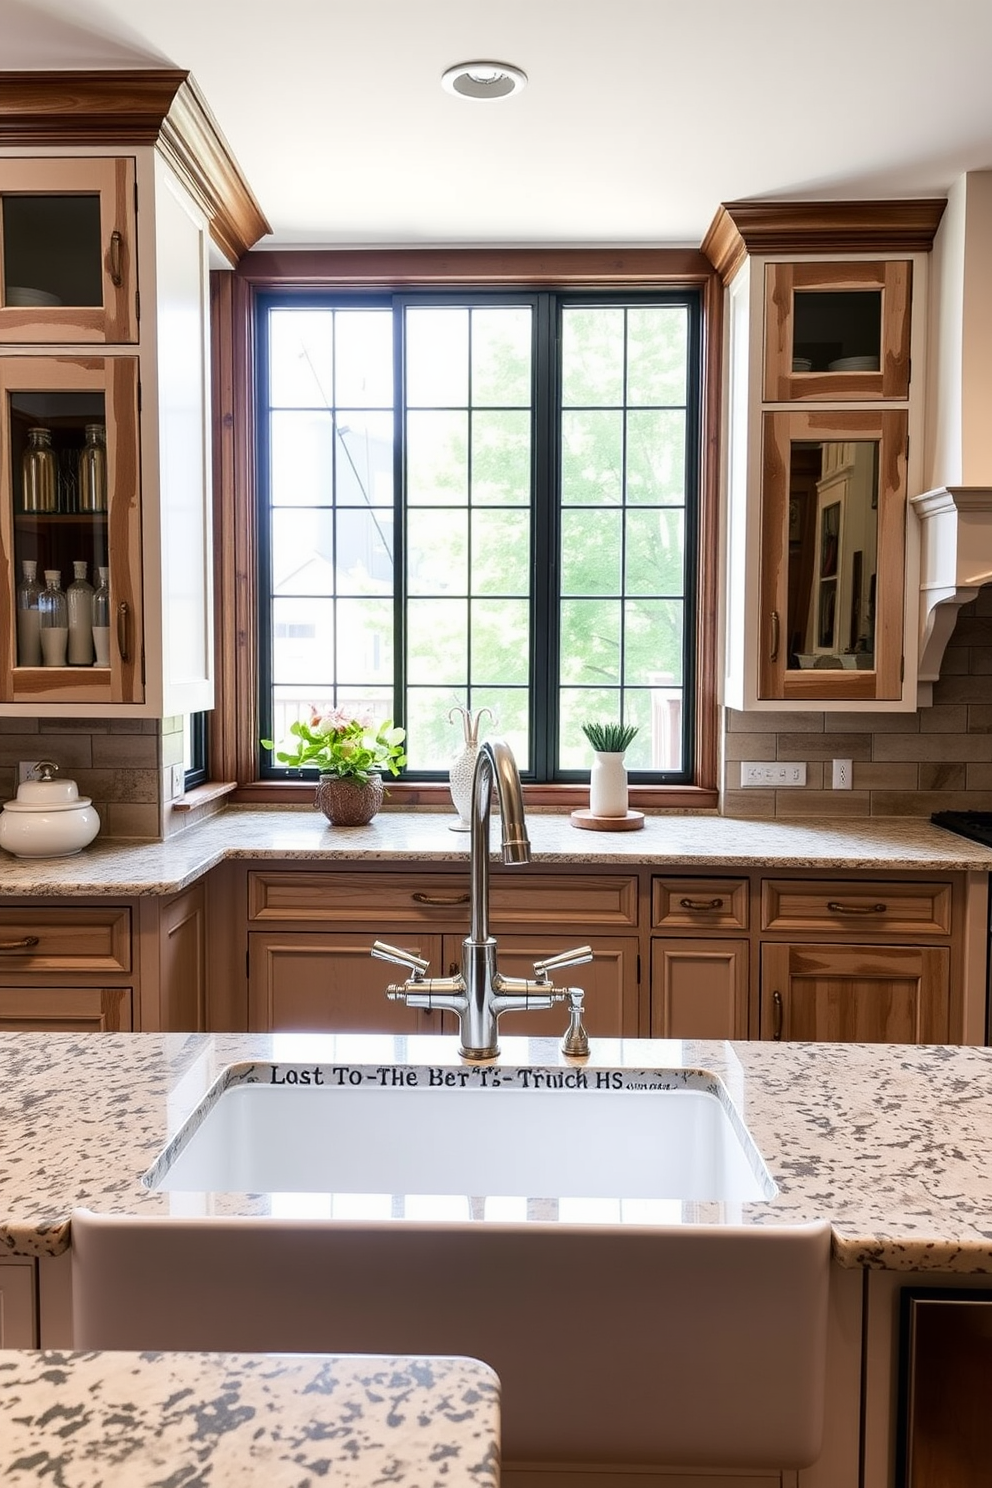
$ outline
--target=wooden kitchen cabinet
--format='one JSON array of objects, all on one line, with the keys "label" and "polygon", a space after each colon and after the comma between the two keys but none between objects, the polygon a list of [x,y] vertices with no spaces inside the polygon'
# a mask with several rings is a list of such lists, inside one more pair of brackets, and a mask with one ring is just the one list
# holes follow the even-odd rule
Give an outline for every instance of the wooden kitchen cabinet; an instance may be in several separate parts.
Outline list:
[{"label": "wooden kitchen cabinet", "polygon": [[[289,1030],[333,1032],[418,1033],[439,1031],[439,1014],[407,1008],[404,1004],[388,1000],[384,992],[390,983],[404,980],[404,969],[370,957],[371,938],[365,933],[331,932],[264,931],[249,935],[248,982],[248,1017],[250,1030],[264,1032]],[[441,946],[439,937],[406,935],[399,938],[398,947],[432,960],[435,967],[440,963]]]},{"label": "wooden kitchen cabinet", "polygon": [[841,710],[859,701],[882,711],[915,711],[917,703],[919,553],[914,531],[907,532],[906,508],[909,489],[921,489],[924,400],[922,377],[929,257],[944,202],[731,203],[721,207],[702,245],[727,286],[730,402],[726,448],[728,547],[736,556],[728,590],[724,703],[739,710]]},{"label": "wooden kitchen cabinet", "polygon": [[[0,357],[0,448],[9,453],[0,462],[0,613],[14,615],[24,561],[33,561],[42,588],[46,571],[60,572],[63,593],[72,581],[74,561],[85,561],[87,578],[96,590],[99,566],[108,569],[110,586],[109,665],[25,665],[16,625],[3,626],[0,653],[0,699],[23,704],[64,703],[142,703],[144,693],[141,660],[143,646],[138,441],[138,358],[92,356]],[[39,424],[50,431],[58,478],[52,511],[29,509],[29,494],[22,482],[22,457],[28,445],[28,431]],[[105,431],[106,479],[101,509],[81,511],[76,466],[87,426],[96,424]]]},{"label": "wooden kitchen cabinet", "polygon": [[764,945],[761,955],[760,1023],[762,1038],[777,1040],[904,1043],[911,1044],[950,1042],[949,1001],[949,950],[944,947],[828,944]]},{"label": "wooden kitchen cabinet", "polygon": [[675,938],[666,940],[656,938],[651,945],[651,1036],[656,1038],[745,1039],[748,1035],[748,941],[729,939],[720,941]]},{"label": "wooden kitchen cabinet", "polygon": [[133,1030],[132,993],[131,988],[106,988],[2,986],[0,990],[0,1030],[27,1032],[128,1032]]},{"label": "wooden kitchen cabinet", "polygon": [[[0,594],[0,714],[42,716],[160,717],[198,712],[213,705],[209,307],[210,253],[219,251],[231,265],[268,228],[194,85],[182,70],[148,72],[6,74],[0,105]],[[60,572],[63,592],[73,580],[73,563],[83,562],[95,590],[106,567],[110,592],[109,664],[43,665],[16,644],[15,610],[25,562],[35,562],[41,587],[45,570]],[[22,473],[22,457],[33,428],[47,430],[55,472],[41,497]],[[105,476],[89,486],[77,472],[86,429],[94,425],[105,433]]]},{"label": "wooden kitchen cabinet", "polygon": [[0,1029],[5,1031],[82,1032],[130,1031],[135,1025],[133,982],[132,911],[123,905],[52,903],[0,908]]},{"label": "wooden kitchen cabinet", "polygon": [[751,887],[747,877],[663,876],[654,877],[651,886],[651,915],[650,1030],[653,1037],[717,1039],[747,1038],[748,1032],[750,940],[741,938],[749,929]]},{"label": "wooden kitchen cabinet", "polygon": [[[419,1012],[385,1000],[386,985],[406,979],[404,969],[370,958],[371,943],[378,939],[429,958],[433,975],[450,975],[460,969],[462,942],[469,931],[468,870],[310,872],[261,868],[249,871],[246,884],[249,952],[248,1027],[254,1029],[312,1026],[403,1032],[455,1031],[453,1016]],[[593,946],[594,962],[556,973],[558,986],[578,985],[586,990],[586,1027],[592,1036],[635,1036],[639,1031],[638,879],[634,874],[547,874],[513,870],[491,876],[490,913],[493,932],[499,940],[499,968],[510,975],[533,976],[533,962],[586,942]],[[499,1021],[501,1033],[561,1037],[568,1025],[568,1006],[562,1002],[547,1010],[504,1014]]]},{"label": "wooden kitchen cabinet", "polygon": [[124,157],[29,158],[0,160],[0,225],[2,232],[0,291],[0,341],[15,343],[135,343],[138,338],[136,190],[134,158]]},{"label": "wooden kitchen cabinet", "polygon": [[38,1346],[36,1294],[36,1264],[30,1259],[0,1258],[0,1349],[32,1349]]},{"label": "wooden kitchen cabinet", "polygon": [[[593,947],[593,961],[555,972],[552,979],[557,988],[579,986],[584,990],[583,1023],[590,1037],[636,1037],[639,1031],[638,938],[593,935],[585,941]],[[579,942],[571,937],[535,932],[528,934],[499,935],[499,969],[509,976],[534,977],[533,963],[572,948]],[[499,1034],[562,1038],[569,1024],[569,1004],[564,1000],[545,1010],[508,1011],[499,1017]],[[447,935],[444,940],[445,971],[452,973],[460,969],[461,938]]]}]

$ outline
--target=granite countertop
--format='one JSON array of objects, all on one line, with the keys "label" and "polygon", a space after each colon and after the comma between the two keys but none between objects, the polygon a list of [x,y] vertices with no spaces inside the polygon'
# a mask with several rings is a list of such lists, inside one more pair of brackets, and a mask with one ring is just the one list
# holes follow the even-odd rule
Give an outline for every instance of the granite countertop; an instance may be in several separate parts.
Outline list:
[{"label": "granite countertop", "polygon": [[[578,1068],[559,1055],[555,1040],[506,1037],[498,1063],[464,1075],[455,1037],[366,1035],[49,1034],[0,1033],[0,1255],[54,1255],[67,1248],[72,1208],[131,1215],[187,1213],[243,1215],[285,1214],[289,1195],[223,1193],[196,1195],[150,1190],[140,1180],[229,1065],[245,1062],[304,1070],[360,1067],[385,1083],[396,1063],[436,1071],[435,1080],[520,1083],[520,1067],[552,1068],[561,1073],[565,1101],[579,1074],[595,1089],[598,1071],[625,1070],[636,1088],[644,1071],[683,1067],[717,1074],[754,1140],[777,1190],[772,1197],[743,1202],[669,1202],[654,1223],[777,1225],[829,1220],[835,1258],[844,1266],[992,1274],[992,1050],[974,1047],[593,1040],[589,1063]],[[546,1205],[527,1206],[521,1223],[569,1222]],[[610,1223],[645,1221],[616,1201],[606,1217]],[[478,1199],[466,1200],[465,1219],[486,1221]]]},{"label": "granite countertop", "polygon": [[[166,895],[183,890],[225,859],[277,859],[323,864],[339,861],[466,863],[469,834],[449,830],[452,813],[383,810],[367,827],[331,827],[313,808],[229,808],[163,842],[139,843],[100,838],[83,852],[65,859],[24,860],[0,851],[0,896],[123,896]],[[576,830],[567,816],[534,811],[527,815],[534,864],[645,864],[712,871],[741,868],[895,871],[988,871],[992,866],[992,850],[916,817],[864,818],[854,820],[726,818],[707,814],[648,814],[643,830],[614,833]],[[491,842],[498,845],[498,825],[494,822]]]},{"label": "granite countertop", "polygon": [[305,1488],[328,1477],[339,1488],[371,1488],[384,1482],[428,1488],[499,1484],[499,1382],[489,1367],[473,1359],[370,1356],[0,1351],[0,1478],[12,1488],[47,1481],[79,1488],[132,1488],[139,1484],[210,1483],[211,1488],[237,1488],[251,1480],[272,1488]]}]

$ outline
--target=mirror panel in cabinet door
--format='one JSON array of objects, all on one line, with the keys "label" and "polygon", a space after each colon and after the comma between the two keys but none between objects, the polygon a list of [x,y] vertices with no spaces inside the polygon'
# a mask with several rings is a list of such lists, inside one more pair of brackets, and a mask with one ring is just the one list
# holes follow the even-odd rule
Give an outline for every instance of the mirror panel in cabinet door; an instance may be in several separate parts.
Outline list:
[{"label": "mirror panel in cabinet door", "polygon": [[135,343],[137,339],[135,224],[135,164],[131,158],[32,159],[0,160],[0,341],[27,343]]},{"label": "mirror panel in cabinet door", "polygon": [[765,414],[762,451],[759,697],[788,699],[899,700],[902,690],[907,415],[901,410],[840,414],[803,411]]},{"label": "mirror panel in cabinet door", "polygon": [[766,264],[765,274],[765,402],[781,402],[906,400],[909,390],[912,263],[906,259],[881,262],[814,262]]}]

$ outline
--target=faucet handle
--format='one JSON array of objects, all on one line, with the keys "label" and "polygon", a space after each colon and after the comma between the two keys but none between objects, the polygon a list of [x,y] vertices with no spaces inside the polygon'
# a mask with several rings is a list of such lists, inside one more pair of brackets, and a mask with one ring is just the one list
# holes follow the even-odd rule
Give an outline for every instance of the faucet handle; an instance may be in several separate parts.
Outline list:
[{"label": "faucet handle", "polygon": [[549,980],[551,972],[572,966],[587,963],[593,961],[593,951],[591,946],[585,945],[568,950],[534,963],[534,971],[538,979],[542,981]]},{"label": "faucet handle", "polygon": [[413,953],[399,948],[394,947],[380,941],[375,941],[371,949],[371,957],[395,963],[406,968],[413,973],[413,980],[420,980],[429,967],[429,959],[420,957]]}]

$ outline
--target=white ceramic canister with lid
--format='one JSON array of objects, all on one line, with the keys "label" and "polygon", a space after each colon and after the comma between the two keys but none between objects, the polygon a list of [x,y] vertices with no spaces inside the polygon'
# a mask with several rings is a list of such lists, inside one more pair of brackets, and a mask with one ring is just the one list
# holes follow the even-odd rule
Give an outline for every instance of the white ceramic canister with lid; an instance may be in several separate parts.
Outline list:
[{"label": "white ceramic canister with lid", "polygon": [[52,761],[42,761],[34,768],[34,777],[19,784],[15,799],[5,803],[0,814],[0,848],[22,858],[48,858],[74,855],[94,840],[100,828],[100,819],[89,798],[80,797],[76,781],[58,776],[58,766]]}]

